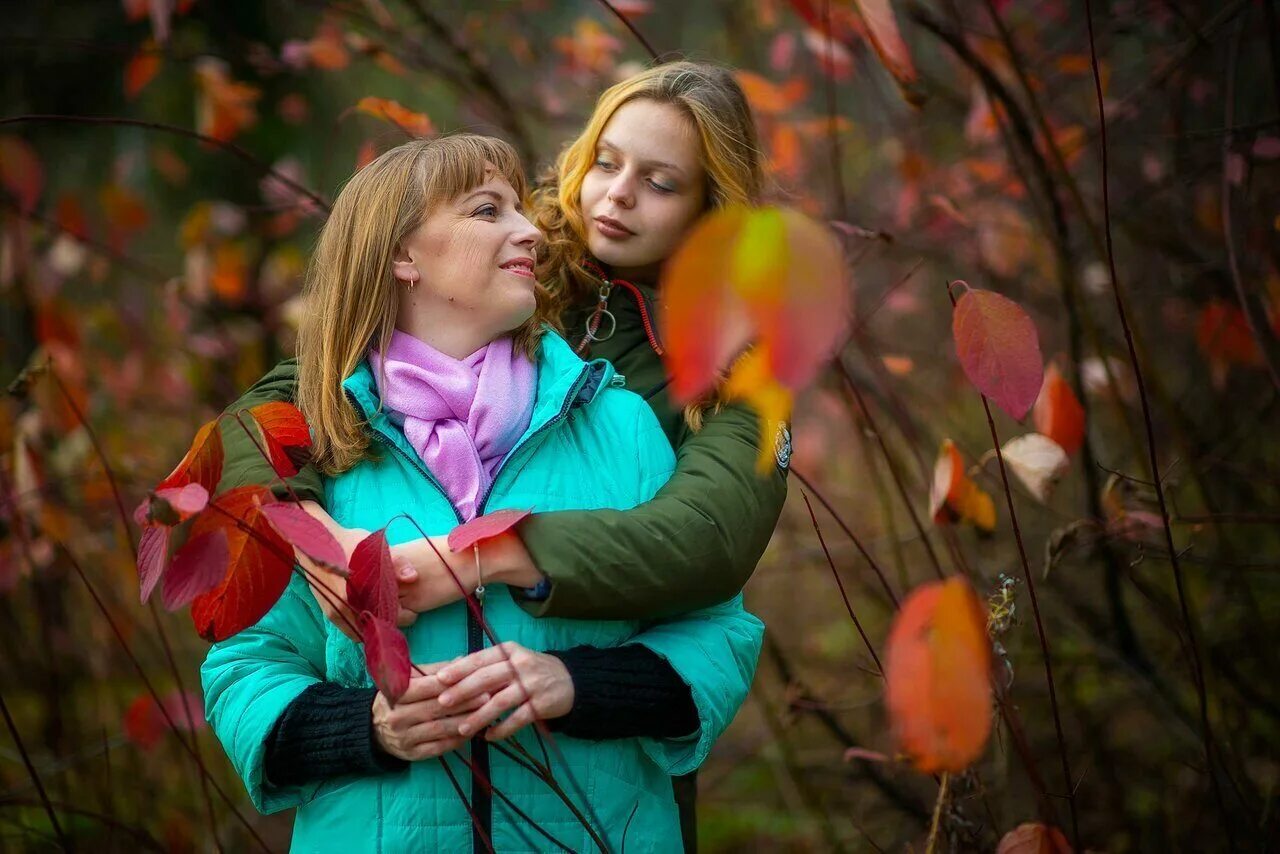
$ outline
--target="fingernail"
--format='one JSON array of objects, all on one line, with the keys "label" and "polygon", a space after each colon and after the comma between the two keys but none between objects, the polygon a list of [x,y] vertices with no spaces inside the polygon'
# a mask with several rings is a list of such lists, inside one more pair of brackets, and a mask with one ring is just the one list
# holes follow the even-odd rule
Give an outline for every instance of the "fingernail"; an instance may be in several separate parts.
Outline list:
[{"label": "fingernail", "polygon": [[439,696],[439,701],[441,705],[450,705],[453,700],[453,695],[446,693]]},{"label": "fingernail", "polygon": [[402,578],[408,578],[412,576],[413,572],[409,567],[401,567],[399,571],[399,576]]}]

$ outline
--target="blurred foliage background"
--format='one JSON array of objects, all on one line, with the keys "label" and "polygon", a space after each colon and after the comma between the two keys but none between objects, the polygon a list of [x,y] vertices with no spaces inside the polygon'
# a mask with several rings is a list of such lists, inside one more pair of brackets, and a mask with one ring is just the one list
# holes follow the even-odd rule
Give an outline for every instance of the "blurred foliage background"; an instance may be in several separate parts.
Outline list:
[{"label": "blurred foliage background", "polygon": [[[290,816],[258,817],[207,727],[168,732],[148,685],[181,720],[182,691],[196,691],[203,649],[186,616],[139,605],[128,511],[174,466],[195,430],[293,347],[299,280],[322,208],[356,166],[409,135],[467,129],[506,137],[538,173],[585,120],[599,91],[651,59],[616,11],[659,53],[732,64],[754,104],[776,199],[837,224],[855,277],[855,335],[795,412],[792,496],[746,597],[770,628],[754,694],[701,774],[700,837],[704,850],[923,850],[937,809],[938,849],[987,850],[1022,822],[1079,823],[1079,851],[1263,850],[1276,839],[1280,704],[1274,643],[1280,614],[1280,466],[1276,404],[1280,381],[1280,61],[1274,0],[1098,0],[1090,10],[1106,114],[1107,198],[1086,5],[1058,0],[945,0],[891,3],[916,73],[896,80],[871,47],[861,13],[890,3],[796,0],[576,2],[392,0],[123,0],[11,4],[0,41],[0,377],[43,365],[0,404],[0,685],[8,728],[0,743],[0,850],[52,849],[60,834],[101,850],[249,850],[255,833],[275,850],[287,847]],[[948,786],[895,761],[880,677],[842,602],[803,499],[808,496],[839,576],[873,647],[884,644],[896,594],[965,566],[992,610],[1006,710],[982,761]],[[1050,649],[1072,784],[1064,782],[1042,654],[982,401],[962,377],[951,340],[947,282],[958,279],[1013,297],[1035,318],[1042,351],[1083,403],[1087,439],[1054,492],[1037,498],[1015,481],[1013,497]],[[975,482],[996,499],[995,533],[929,519],[934,460],[944,439],[954,440]],[[1155,499],[1140,395],[1145,393],[1205,690],[1209,754],[1185,620]],[[1134,374],[1108,268],[1110,242],[1143,379]],[[996,412],[993,425],[1002,441],[1032,429]],[[54,805],[57,829],[42,806],[32,769]]]}]

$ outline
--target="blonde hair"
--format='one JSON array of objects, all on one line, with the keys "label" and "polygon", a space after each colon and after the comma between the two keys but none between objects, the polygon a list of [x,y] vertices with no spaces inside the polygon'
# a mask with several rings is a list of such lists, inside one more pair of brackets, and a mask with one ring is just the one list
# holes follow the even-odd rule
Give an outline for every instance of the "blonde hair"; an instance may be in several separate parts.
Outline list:
[{"label": "blonde hair", "polygon": [[600,135],[617,110],[633,100],[646,99],[673,105],[691,120],[700,142],[701,164],[706,175],[708,208],[713,209],[733,204],[758,204],[764,183],[759,146],[753,117],[743,92],[729,69],[705,63],[679,61],[652,67],[619,82],[602,93],[583,131],[560,153],[553,171],[544,176],[532,194],[532,219],[546,237],[545,255],[539,266],[539,280],[548,283],[558,313],[581,301],[598,286],[594,277],[582,266],[588,255],[585,221],[580,206],[581,186],[595,162]]},{"label": "blonde hair", "polygon": [[[762,160],[754,119],[744,93],[729,69],[706,63],[678,61],[652,67],[619,82],[602,93],[582,133],[562,150],[552,171],[543,176],[531,197],[532,220],[542,231],[547,242],[537,277],[549,287],[556,314],[560,315],[596,290],[598,281],[583,265],[588,256],[586,228],[580,204],[583,182],[595,162],[599,140],[604,129],[617,110],[633,100],[648,99],[677,107],[694,125],[700,144],[701,164],[705,173],[708,210],[735,204],[758,205],[764,190]],[[718,410],[723,400],[719,394],[685,407],[685,421],[694,432],[700,429],[706,409]]]},{"label": "blonde hair", "polygon": [[[393,275],[392,260],[399,246],[438,206],[479,185],[496,173],[508,181],[521,199],[528,189],[518,155],[509,144],[494,138],[461,133],[429,140],[414,140],[387,151],[352,176],[336,198],[306,272],[303,293],[307,308],[299,329],[297,348],[298,370],[297,403],[313,432],[312,457],[319,470],[332,476],[350,468],[366,456],[369,444],[360,415],[347,399],[341,384],[366,357],[370,345],[385,353],[396,325],[400,285]],[[513,333],[517,348],[533,358],[544,322],[551,316],[551,302],[546,290],[536,287],[537,305],[533,317]]]}]

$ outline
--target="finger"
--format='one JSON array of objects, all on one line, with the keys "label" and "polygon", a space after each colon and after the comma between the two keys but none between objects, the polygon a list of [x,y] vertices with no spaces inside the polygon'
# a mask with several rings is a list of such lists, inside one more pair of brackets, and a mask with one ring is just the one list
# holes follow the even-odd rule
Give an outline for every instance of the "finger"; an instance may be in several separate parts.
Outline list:
[{"label": "finger", "polygon": [[485,735],[486,740],[493,741],[504,739],[513,735],[523,728],[533,723],[536,717],[532,702],[527,702],[519,706],[508,718],[489,729]]},{"label": "finger", "polygon": [[518,684],[512,684],[497,694],[475,712],[465,718],[458,730],[459,735],[467,736],[478,732],[493,722],[502,714],[509,710],[520,706],[527,695]]},{"label": "finger", "polygon": [[467,738],[454,738],[427,742],[416,746],[408,752],[412,760],[417,760],[438,757],[458,749],[467,743]]},{"label": "finger", "polygon": [[412,673],[408,687],[397,704],[411,704],[429,700],[435,700],[444,688],[434,674],[421,675]]},{"label": "finger", "polygon": [[418,581],[419,574],[415,566],[407,560],[398,558],[394,558],[393,563],[395,567],[395,576],[398,583],[402,585],[411,585]]},{"label": "finger", "polygon": [[447,684],[455,684],[461,681],[466,677],[478,670],[498,662],[505,662],[519,646],[510,642],[505,642],[496,646],[489,647],[467,656],[457,661],[440,671],[441,679]]},{"label": "finger", "polygon": [[459,703],[483,691],[496,691],[518,677],[513,665],[505,661],[500,661],[477,671],[441,693],[439,698],[442,705],[448,707]]},{"label": "finger", "polygon": [[417,611],[401,606],[398,610],[397,618],[396,622],[398,627],[403,628],[410,626],[415,622],[419,615]]},{"label": "finger", "polygon": [[460,727],[465,719],[462,715],[435,719],[416,724],[405,730],[402,737],[402,743],[409,747],[433,741],[466,737],[460,731]]}]

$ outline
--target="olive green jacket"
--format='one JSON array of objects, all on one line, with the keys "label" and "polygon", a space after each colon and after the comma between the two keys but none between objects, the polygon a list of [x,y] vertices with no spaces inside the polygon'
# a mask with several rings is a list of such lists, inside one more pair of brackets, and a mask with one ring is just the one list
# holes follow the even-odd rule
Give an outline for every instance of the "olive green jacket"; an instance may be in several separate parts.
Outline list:
[{"label": "olive green jacket", "polygon": [[[650,345],[636,297],[616,287],[608,304],[617,321],[616,333],[591,347],[590,357],[608,359],[626,380],[626,387],[646,398],[676,451],[678,465],[672,477],[653,499],[630,510],[567,510],[532,514],[517,529],[536,566],[552,581],[549,595],[543,600],[521,600],[522,607],[536,616],[600,619],[650,619],[707,607],[731,598],[743,588],[770,539],[785,500],[787,448],[779,448],[778,463],[765,477],[757,473],[758,423],[753,412],[737,404],[707,415],[702,429],[695,433],[686,426],[681,409],[667,396],[665,367]],[[221,421],[225,458],[219,492],[248,484],[271,484],[281,497],[288,495],[257,448],[233,418]],[[232,413],[271,401],[294,401],[297,361],[288,359],[280,363],[227,409]],[[308,466],[289,482],[298,497],[325,503],[320,473]],[[575,344],[582,338],[584,314],[576,312],[565,318],[567,338]],[[642,287],[649,319],[654,318],[651,290]]]}]

